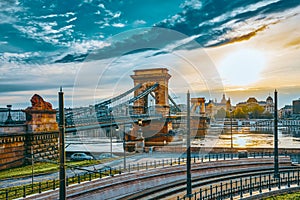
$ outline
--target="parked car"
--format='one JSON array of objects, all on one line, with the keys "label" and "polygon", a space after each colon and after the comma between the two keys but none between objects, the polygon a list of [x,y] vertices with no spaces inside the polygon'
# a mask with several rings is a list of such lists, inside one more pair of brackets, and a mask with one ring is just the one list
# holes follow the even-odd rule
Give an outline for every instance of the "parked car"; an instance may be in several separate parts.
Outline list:
[{"label": "parked car", "polygon": [[84,153],[75,153],[71,155],[71,160],[76,161],[89,160],[93,160],[93,157],[88,155]]},{"label": "parked car", "polygon": [[110,153],[103,153],[101,154],[100,154],[98,158],[101,160],[102,159],[110,158],[114,158],[119,157],[115,155]]}]

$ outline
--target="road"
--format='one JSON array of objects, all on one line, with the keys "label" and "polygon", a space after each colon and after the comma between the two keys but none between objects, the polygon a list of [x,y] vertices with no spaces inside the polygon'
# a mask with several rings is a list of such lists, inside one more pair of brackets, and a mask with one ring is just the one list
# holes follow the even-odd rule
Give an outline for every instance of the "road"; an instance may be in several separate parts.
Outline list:
[{"label": "road", "polygon": [[[164,159],[173,159],[177,158],[181,156],[181,154],[177,153],[166,153],[155,152],[151,153],[143,153],[131,155],[127,157],[126,158],[126,166],[138,163],[142,163],[158,161]],[[88,170],[93,171],[101,168],[105,166],[109,166],[113,168],[116,168],[123,167],[124,162],[123,157],[119,157],[118,159],[108,162],[101,164],[94,165],[86,167],[82,167],[81,166],[82,170],[74,169],[67,169],[66,173],[68,177],[74,176],[79,174],[81,173],[85,173],[87,169]],[[22,185],[27,184],[31,184],[32,180],[32,176],[26,176],[28,177],[18,178],[12,178],[4,180],[1,180],[0,184],[0,188],[4,188]],[[34,182],[40,182],[49,180],[58,179],[60,173],[56,172],[54,173],[45,174],[39,175],[35,175],[34,178]]]}]

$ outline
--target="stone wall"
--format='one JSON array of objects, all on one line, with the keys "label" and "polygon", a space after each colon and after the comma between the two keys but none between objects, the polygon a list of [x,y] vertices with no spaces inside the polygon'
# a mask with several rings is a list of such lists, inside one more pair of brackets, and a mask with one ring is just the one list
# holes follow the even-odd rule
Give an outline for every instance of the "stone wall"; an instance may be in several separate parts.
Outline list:
[{"label": "stone wall", "polygon": [[31,152],[33,152],[34,161],[45,161],[49,160],[58,159],[59,154],[58,149],[58,132],[44,132],[42,133],[20,133],[0,134],[0,170],[15,167],[21,166],[25,164],[31,163]]},{"label": "stone wall", "polygon": [[44,132],[42,133],[35,133],[27,134],[27,140],[26,157],[30,157],[31,155],[31,150],[33,153],[35,162],[36,161],[44,161],[49,160],[58,159],[59,152],[58,149],[58,132],[50,132],[46,133]]},{"label": "stone wall", "polygon": [[0,135],[0,170],[19,166],[23,165],[25,162],[26,141],[26,136],[23,132],[23,134],[18,134]]},{"label": "stone wall", "polygon": [[19,166],[30,163],[33,154],[34,161],[44,161],[57,159],[59,155],[58,148],[58,125],[56,121],[56,110],[52,109],[52,105],[48,102],[44,101],[42,97],[36,94],[31,99],[32,106],[24,110],[26,114],[26,123],[21,125],[14,124],[12,119],[11,124],[7,124],[4,126],[0,126],[0,170]]}]

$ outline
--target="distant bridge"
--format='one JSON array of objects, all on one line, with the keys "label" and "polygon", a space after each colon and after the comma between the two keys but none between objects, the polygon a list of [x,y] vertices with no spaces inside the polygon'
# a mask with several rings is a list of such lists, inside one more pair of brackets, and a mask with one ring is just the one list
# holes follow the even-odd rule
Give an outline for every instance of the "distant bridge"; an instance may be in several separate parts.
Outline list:
[{"label": "distant bridge", "polygon": [[[289,128],[296,127],[300,127],[300,120],[292,119],[280,119],[282,120],[278,120],[278,127],[285,127]],[[274,127],[274,120],[272,119],[269,119],[265,120],[259,120],[255,122],[255,123],[251,125],[253,126],[258,127]]]}]

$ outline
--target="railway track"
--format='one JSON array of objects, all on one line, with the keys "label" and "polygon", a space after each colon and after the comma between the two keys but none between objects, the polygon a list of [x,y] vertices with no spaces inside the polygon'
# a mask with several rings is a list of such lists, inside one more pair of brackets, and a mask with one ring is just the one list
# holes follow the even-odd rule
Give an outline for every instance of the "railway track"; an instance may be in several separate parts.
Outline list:
[{"label": "railway track", "polygon": [[[164,167],[149,170],[145,170],[118,175],[111,177],[100,179],[69,186],[67,189],[67,195],[68,199],[92,200],[93,199],[162,199],[179,194],[185,191],[186,169],[185,165],[177,165],[179,166]],[[228,180],[234,177],[239,177],[251,173],[266,173],[272,170],[273,166],[273,158],[244,158],[246,159],[222,160],[212,162],[198,163],[192,164],[192,173],[193,187],[200,187],[218,181],[220,178]],[[57,199],[58,195],[58,191],[56,190],[45,193],[26,198],[27,199]],[[280,165],[281,169],[287,169],[292,166],[290,159],[286,157],[280,157]]]},{"label": "railway track", "polygon": [[[186,172],[185,166],[175,166],[153,170],[138,173],[137,177],[130,180],[126,183],[111,185],[106,189],[102,188],[96,189],[97,188],[70,196],[73,199],[90,199],[90,197],[103,195],[110,199],[161,199],[183,192],[186,188],[185,184]],[[235,175],[240,176],[244,175],[250,171],[258,173],[269,171],[273,168],[273,158],[263,158],[255,159],[249,158],[251,159],[242,159],[234,160],[218,161],[207,163],[200,163],[192,165],[192,171],[193,187],[197,187],[214,182],[220,177],[226,176],[228,180]],[[287,158],[281,158],[280,161],[281,167],[290,166],[292,162]],[[126,192],[124,194],[117,192],[123,189],[121,188],[126,188]],[[110,190],[114,190],[114,194],[111,194]]]},{"label": "railway track", "polygon": [[[154,199],[152,200],[159,199],[174,199],[181,194],[185,195],[186,187],[186,183],[185,179],[180,181],[177,181],[167,184],[159,186],[149,189],[133,194],[129,195],[125,195],[117,199],[120,200],[149,200]],[[192,187],[195,188],[206,186],[217,182],[226,181],[237,179],[244,177],[251,176],[255,177],[265,173],[273,173],[273,167],[262,167],[262,168],[251,170],[247,170],[235,171],[231,173],[221,174],[214,174],[196,178],[192,178]],[[296,167],[284,167],[280,169],[282,172]]]}]

